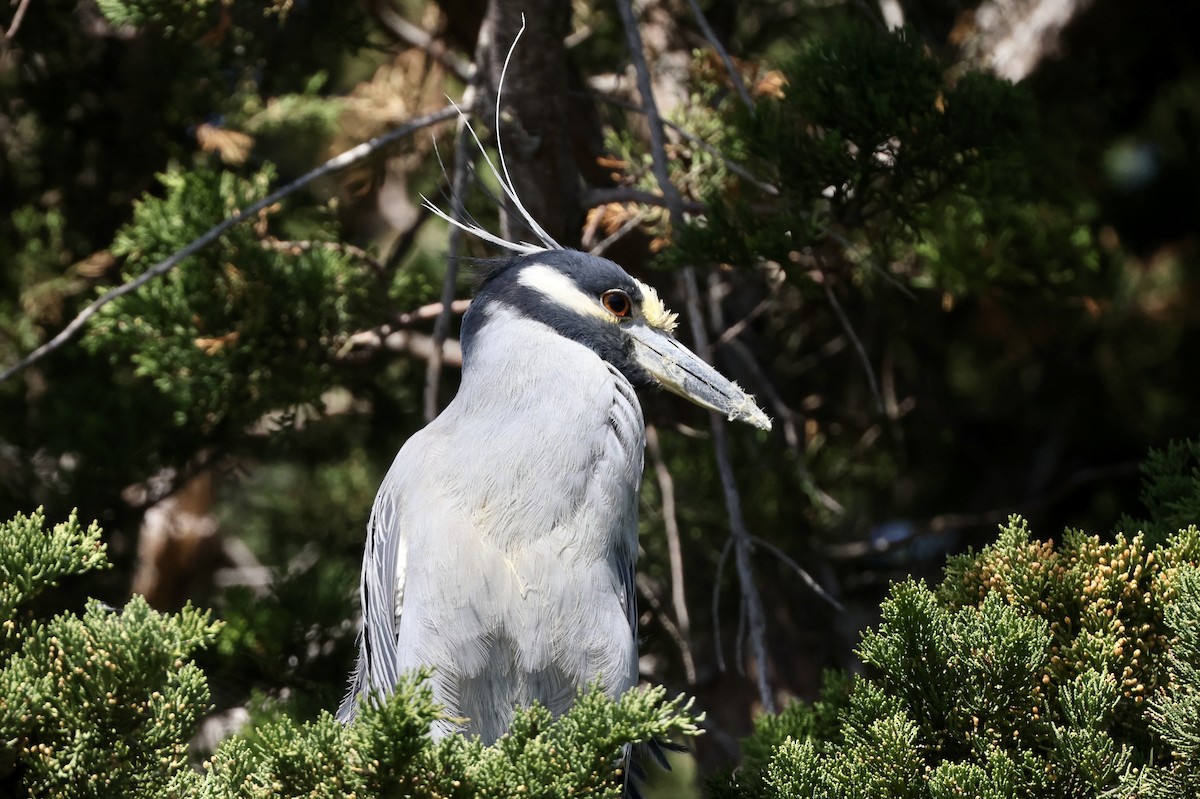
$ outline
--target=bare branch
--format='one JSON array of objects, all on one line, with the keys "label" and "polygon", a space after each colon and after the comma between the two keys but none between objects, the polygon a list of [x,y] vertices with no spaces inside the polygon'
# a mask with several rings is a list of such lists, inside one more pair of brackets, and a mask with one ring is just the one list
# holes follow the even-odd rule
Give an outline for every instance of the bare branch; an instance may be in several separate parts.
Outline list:
[{"label": "bare branch", "polygon": [[843,605],[833,597],[801,566],[781,549],[770,542],[758,536],[753,536],[754,542],[768,550],[794,571],[809,587],[815,593],[839,612],[845,611]]},{"label": "bare branch", "polygon": [[696,674],[690,644],[683,632],[670,617],[663,607],[648,580],[640,571],[635,576],[635,584],[643,597],[647,600],[655,617],[679,648],[685,667],[686,680],[688,685],[696,685]]},{"label": "bare branch", "polygon": [[661,498],[665,532],[667,540],[671,579],[672,605],[677,620],[680,645],[688,685],[694,685],[696,681],[695,666],[691,651],[690,618],[685,595],[682,550],[676,513],[673,479],[663,459],[657,429],[654,425],[646,425],[647,451],[650,455]]},{"label": "bare branch", "polygon": [[439,368],[445,365],[460,367],[462,363],[461,348],[458,341],[452,339],[436,342],[434,337],[427,334],[409,330],[395,330],[384,328],[362,331],[351,335],[338,354],[339,360],[353,360],[366,359],[383,350],[409,354],[431,362],[437,353]]},{"label": "bare branch", "polygon": [[455,108],[447,108],[415,119],[337,156],[221,222],[187,245],[148,269],[137,277],[108,291],[85,308],[53,338],[0,373],[1,384],[20,371],[60,348],[74,338],[85,324],[106,305],[165,274],[185,260],[219,239],[224,233],[318,179],[364,160],[382,148],[417,131],[454,117],[458,112]]},{"label": "bare branch", "polygon": [[718,669],[723,673],[726,669],[723,652],[720,617],[720,592],[725,566],[733,547],[733,537],[728,537],[723,547],[719,558],[713,583],[713,591],[711,612],[713,621],[714,645]]},{"label": "bare branch", "polygon": [[14,39],[19,29],[31,0],[20,0],[19,4],[8,29],[4,32],[3,36],[6,40],[10,41]]},{"label": "bare branch", "polygon": [[634,67],[643,109],[648,119],[653,172],[661,190],[666,206],[670,210],[672,225],[677,228],[683,227],[683,210],[679,192],[669,178],[663,123],[653,93],[649,69],[646,63],[641,37],[633,10],[631,0],[617,0],[617,8],[625,30],[627,44]]},{"label": "bare branch", "polygon": [[[765,712],[775,712],[774,694],[767,680],[766,618],[761,596],[755,583],[751,561],[752,545],[742,512],[740,497],[733,472],[728,437],[724,416],[710,411],[709,417],[716,459],[730,525],[730,532],[753,656],[757,662],[756,674],[760,698]],[[700,295],[694,268],[689,266],[682,269],[690,324],[698,352],[707,360],[711,360],[711,353],[703,323]]]},{"label": "bare branch", "polygon": [[688,0],[690,7],[703,34],[716,51],[724,64],[739,95],[746,106],[753,111],[753,102],[738,71],[733,63],[731,58],[711,27],[697,0]]},{"label": "bare branch", "polygon": [[850,339],[863,367],[871,391],[875,401],[877,413],[884,414],[884,405],[875,374],[864,346],[854,330],[840,303],[837,299],[827,276],[821,282],[831,306],[835,314],[847,335]]},{"label": "bare branch", "polygon": [[[442,314],[445,307],[444,303],[439,302],[421,306],[411,312],[397,313],[393,318],[393,325],[405,327],[424,321],[435,319]],[[463,315],[471,303],[470,299],[457,299],[450,304],[450,313],[454,315]]]},{"label": "bare branch", "polygon": [[443,42],[401,16],[389,0],[372,0],[370,7],[377,20],[389,34],[399,41],[422,50],[448,69],[464,82],[470,81],[473,71],[473,65],[464,58],[447,48]]},{"label": "bare branch", "polygon": [[[586,191],[582,198],[583,208],[591,208],[613,203],[633,203],[670,208],[670,203],[666,197],[631,187],[620,186],[616,187],[594,187]],[[692,201],[685,201],[680,198],[681,207],[685,210],[692,213],[703,213],[706,209],[703,204]]]}]

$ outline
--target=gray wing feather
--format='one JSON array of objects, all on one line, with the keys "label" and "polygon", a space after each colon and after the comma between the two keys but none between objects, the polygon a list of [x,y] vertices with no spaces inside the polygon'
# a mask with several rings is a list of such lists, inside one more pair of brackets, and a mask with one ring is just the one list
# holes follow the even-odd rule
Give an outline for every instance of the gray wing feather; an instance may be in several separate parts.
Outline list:
[{"label": "gray wing feather", "polygon": [[363,626],[359,636],[359,656],[349,690],[338,711],[338,719],[347,722],[354,718],[359,694],[371,690],[385,692],[391,690],[398,680],[396,635],[402,610],[405,575],[406,536],[401,528],[395,493],[386,478],[375,500],[367,528],[367,536],[360,582],[361,603],[364,610]]}]

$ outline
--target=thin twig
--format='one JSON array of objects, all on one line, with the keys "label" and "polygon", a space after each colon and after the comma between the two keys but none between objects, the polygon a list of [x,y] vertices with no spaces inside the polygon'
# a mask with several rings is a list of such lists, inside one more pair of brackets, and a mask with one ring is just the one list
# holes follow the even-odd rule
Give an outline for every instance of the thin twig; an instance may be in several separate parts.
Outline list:
[{"label": "thin twig", "polygon": [[684,633],[670,617],[663,607],[648,580],[640,571],[635,576],[635,583],[641,594],[649,603],[654,616],[679,648],[684,665],[687,684],[693,687],[696,683],[696,675],[694,662],[691,651],[690,643],[686,638]]},{"label": "thin twig", "polygon": [[667,540],[671,579],[672,604],[678,628],[682,655],[688,684],[694,686],[696,679],[695,665],[691,650],[690,619],[684,588],[685,584],[681,541],[676,511],[673,478],[663,459],[657,428],[653,425],[646,425],[647,451],[650,457],[661,497],[665,532]]},{"label": "thin twig", "polygon": [[380,149],[419,130],[452,118],[459,112],[453,108],[447,108],[415,119],[389,132],[344,152],[221,222],[187,245],[148,269],[137,277],[110,290],[85,308],[53,338],[0,373],[1,384],[20,371],[58,349],[75,337],[83,326],[106,305],[165,274],[183,261],[219,239],[224,233],[318,179],[366,159]]},{"label": "thin twig", "polygon": [[399,41],[422,50],[452,72],[465,83],[471,79],[473,65],[464,58],[447,48],[443,42],[401,16],[389,0],[375,0],[369,4],[376,17],[386,31]]},{"label": "thin twig", "polygon": [[[595,187],[587,190],[581,199],[584,208],[592,208],[614,203],[632,203],[671,208],[668,199],[664,196],[632,187],[622,186],[615,187]],[[688,212],[697,214],[705,212],[706,208],[703,204],[693,201],[685,201],[680,198],[681,207]]]},{"label": "thin twig", "polygon": [[797,562],[789,556],[780,548],[768,541],[758,536],[752,536],[755,543],[764,547],[794,571],[809,587],[815,593],[839,612],[845,611],[843,605],[831,595]]},{"label": "thin twig", "polygon": [[[443,363],[442,349],[448,335],[453,303],[457,288],[458,264],[463,232],[459,226],[452,224],[449,229],[445,271],[441,299],[442,310],[436,319],[433,332],[433,352],[427,363],[424,403],[424,414],[426,422],[432,421],[437,415],[441,372]],[[452,204],[450,213],[457,219],[462,219],[465,213],[463,198],[470,180],[471,146],[474,136],[468,136],[465,117],[460,116],[456,137],[454,162],[451,189]],[[463,106],[472,106],[478,83],[473,79],[464,93]],[[485,25],[480,32],[480,43],[487,38]]]},{"label": "thin twig", "polygon": [[735,67],[730,56],[713,31],[697,0],[688,0],[690,6],[702,33],[717,52],[731,78],[734,85],[745,105],[752,111],[754,107],[753,102],[746,88],[741,76]]},{"label": "thin twig", "polygon": [[884,414],[884,404],[875,374],[864,346],[854,330],[848,317],[845,313],[833,290],[828,277],[821,281],[827,297],[836,316],[850,340],[861,362],[868,381],[869,386],[875,401],[877,413]]},{"label": "thin twig", "polygon": [[3,35],[5,39],[10,41],[14,39],[19,29],[31,0],[21,0],[15,12],[12,20],[8,29]]},{"label": "thin twig", "polygon": [[724,672],[726,668],[723,651],[720,616],[720,592],[725,566],[733,546],[733,537],[728,537],[722,549],[717,566],[713,584],[712,606],[711,611],[713,622],[714,644],[718,670]]}]

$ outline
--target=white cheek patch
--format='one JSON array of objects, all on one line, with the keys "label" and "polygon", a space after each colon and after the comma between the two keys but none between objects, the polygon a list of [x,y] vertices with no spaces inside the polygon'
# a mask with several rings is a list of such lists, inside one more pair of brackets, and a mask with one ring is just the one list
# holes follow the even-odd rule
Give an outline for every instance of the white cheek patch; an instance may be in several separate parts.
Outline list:
[{"label": "white cheek patch", "polygon": [[518,282],[539,292],[557,305],[570,309],[578,313],[614,323],[618,321],[616,317],[602,308],[597,301],[579,289],[570,278],[549,266],[537,264],[523,268],[518,277]]}]

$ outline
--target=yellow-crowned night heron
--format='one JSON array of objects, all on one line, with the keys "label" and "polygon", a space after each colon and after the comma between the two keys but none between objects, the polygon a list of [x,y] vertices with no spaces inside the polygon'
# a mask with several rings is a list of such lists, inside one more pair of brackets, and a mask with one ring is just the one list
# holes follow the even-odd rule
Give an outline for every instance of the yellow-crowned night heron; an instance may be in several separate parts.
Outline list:
[{"label": "yellow-crowned night heron", "polygon": [[[654,291],[611,261],[573,250],[534,250],[491,268],[462,322],[463,373],[460,391],[439,417],[404,443],[381,486],[370,517],[361,583],[363,623],[358,664],[340,717],[353,718],[356,695],[367,690],[389,691],[404,671],[433,666],[432,691],[451,716],[467,718],[461,730],[491,743],[508,729],[515,707],[540,702],[556,715],[568,709],[580,690],[596,679],[615,697],[635,685],[638,675],[634,573],[637,549],[638,493],[643,466],[644,421],[634,389],[657,384],[720,413],[769,430],[770,422],[750,396],[679,343],[672,334],[675,321]],[[457,729],[447,721],[434,734]]]}]

